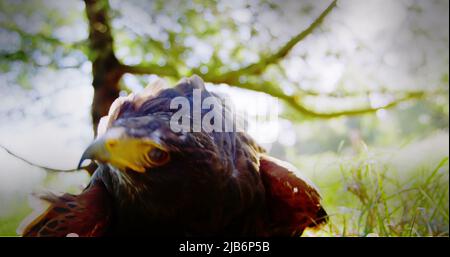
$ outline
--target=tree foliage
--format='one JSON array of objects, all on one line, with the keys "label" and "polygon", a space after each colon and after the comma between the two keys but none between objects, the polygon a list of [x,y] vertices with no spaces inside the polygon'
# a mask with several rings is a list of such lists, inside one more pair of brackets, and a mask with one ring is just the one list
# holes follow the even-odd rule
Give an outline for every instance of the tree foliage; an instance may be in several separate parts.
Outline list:
[{"label": "tree foliage", "polygon": [[[92,110],[94,129],[100,117],[106,114],[110,104],[128,86],[121,81],[123,74],[146,75],[155,75],[173,80],[196,73],[201,75],[205,81],[216,84],[224,84],[265,93],[283,100],[288,106],[286,113],[292,117],[305,117],[330,118],[363,114],[394,107],[403,102],[430,97],[439,94],[448,94],[448,82],[426,88],[393,90],[392,86],[381,86],[377,89],[361,85],[366,90],[349,90],[340,85],[341,90],[336,90],[332,93],[306,88],[301,83],[290,78],[289,64],[294,60],[309,58],[294,51],[309,37],[326,38],[330,24],[340,22],[330,16],[340,8],[337,1],[327,1],[294,3],[290,2],[250,1],[239,3],[223,1],[138,1],[131,3],[102,0],[85,0],[84,5],[79,1],[59,3],[44,1],[23,2],[1,1],[1,30],[12,42],[10,47],[1,51],[3,71],[11,69],[11,64],[22,65],[26,75],[35,67],[50,67],[55,69],[78,68],[88,59],[92,64],[94,95]],[[310,103],[324,98],[333,100],[330,110],[321,110]],[[301,19],[289,20],[287,11],[292,7]],[[18,72],[17,80],[21,85],[27,86],[26,76]],[[410,12],[420,12],[423,6],[411,4],[407,7]],[[388,100],[373,105],[373,98],[380,96]],[[341,108],[339,102],[355,102],[348,107]],[[269,24],[275,19],[286,20],[292,24],[282,22]],[[339,56],[340,52],[330,49],[329,55]],[[448,76],[443,70],[443,77]]]}]

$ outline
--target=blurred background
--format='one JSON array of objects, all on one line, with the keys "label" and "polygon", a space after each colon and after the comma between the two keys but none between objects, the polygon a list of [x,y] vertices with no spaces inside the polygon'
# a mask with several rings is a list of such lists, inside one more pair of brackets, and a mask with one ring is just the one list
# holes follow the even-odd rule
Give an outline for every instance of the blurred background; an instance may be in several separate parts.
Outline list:
[{"label": "blurred background", "polygon": [[276,108],[278,119],[251,125],[249,132],[275,156],[293,163],[320,188],[331,222],[320,231],[307,231],[306,236],[449,236],[449,230],[449,129],[449,2],[445,0],[425,1],[356,0],[322,1],[272,1],[260,0],[238,1],[223,0],[209,1],[114,1],[94,0],[36,1],[0,0],[0,236],[15,236],[18,225],[32,210],[29,201],[30,193],[44,189],[76,193],[89,181],[89,175],[86,171],[53,172],[75,168],[82,151],[92,141],[98,119],[107,112],[110,104],[117,96],[139,91],[160,76],[174,85],[182,77],[198,74],[205,80],[209,89],[229,94],[239,110],[249,110],[250,106],[258,106],[250,115],[262,115]]}]

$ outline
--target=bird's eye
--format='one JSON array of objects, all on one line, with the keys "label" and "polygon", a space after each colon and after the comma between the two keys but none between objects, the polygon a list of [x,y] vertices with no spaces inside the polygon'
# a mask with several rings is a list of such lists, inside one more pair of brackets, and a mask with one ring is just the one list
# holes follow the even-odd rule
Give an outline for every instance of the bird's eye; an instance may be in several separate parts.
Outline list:
[{"label": "bird's eye", "polygon": [[158,148],[152,148],[147,154],[150,160],[154,163],[160,164],[164,164],[169,158],[167,157],[169,157],[168,153]]}]

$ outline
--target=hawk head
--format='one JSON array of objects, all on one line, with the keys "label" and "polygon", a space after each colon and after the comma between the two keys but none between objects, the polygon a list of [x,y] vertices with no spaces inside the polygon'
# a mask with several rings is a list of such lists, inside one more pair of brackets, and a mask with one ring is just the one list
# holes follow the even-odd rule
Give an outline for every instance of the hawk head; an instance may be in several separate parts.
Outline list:
[{"label": "hawk head", "polygon": [[[203,81],[197,76],[181,80],[174,88],[167,88],[161,80],[149,86],[141,93],[119,98],[113,103],[108,115],[102,118],[99,124],[97,137],[93,143],[89,145],[82,155],[79,166],[87,159],[97,162],[100,166],[94,175],[102,180],[110,192],[117,196],[118,201],[126,205],[138,206],[149,209],[169,209],[178,212],[182,209],[194,208],[196,199],[211,197],[211,206],[216,201],[212,200],[231,176],[233,157],[232,150],[235,145],[234,133],[197,132],[181,131],[175,132],[171,127],[171,117],[179,109],[171,108],[171,101],[178,97],[183,97],[193,109],[193,90],[198,89],[201,93],[201,98],[210,97],[217,97],[205,89]],[[186,115],[192,127],[192,112]]]}]

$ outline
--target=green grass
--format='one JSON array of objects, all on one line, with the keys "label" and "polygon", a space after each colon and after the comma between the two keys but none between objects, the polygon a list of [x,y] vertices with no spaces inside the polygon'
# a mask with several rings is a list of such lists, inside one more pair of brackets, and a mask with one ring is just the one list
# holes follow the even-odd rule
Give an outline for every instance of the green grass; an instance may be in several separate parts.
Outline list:
[{"label": "green grass", "polygon": [[[322,174],[314,173],[314,180],[320,188],[323,198],[323,203],[330,216],[330,222],[319,231],[307,231],[306,236],[404,236],[408,237],[415,236],[449,236],[449,178],[448,155],[433,164],[425,165],[407,169],[400,169],[392,163],[381,157],[378,160],[376,156],[367,153],[352,157],[338,158],[321,168],[327,170]],[[411,155],[412,159],[417,158]]]},{"label": "green grass", "polygon": [[26,216],[32,212],[31,208],[26,204],[23,204],[15,213],[6,217],[0,217],[0,236],[17,236],[17,235],[16,231],[19,226],[19,225]]},{"label": "green grass", "polygon": [[448,174],[448,165],[446,172],[442,172],[449,159],[445,158],[432,170],[421,170],[401,183],[389,175],[389,168],[378,170],[375,164],[365,161],[357,162],[349,170],[341,166],[342,178],[342,185],[329,188],[324,195],[324,203],[327,207],[331,217],[331,222],[322,231],[328,235],[349,236],[365,236],[369,235],[388,236],[449,236],[449,230],[448,203],[449,199]]}]

